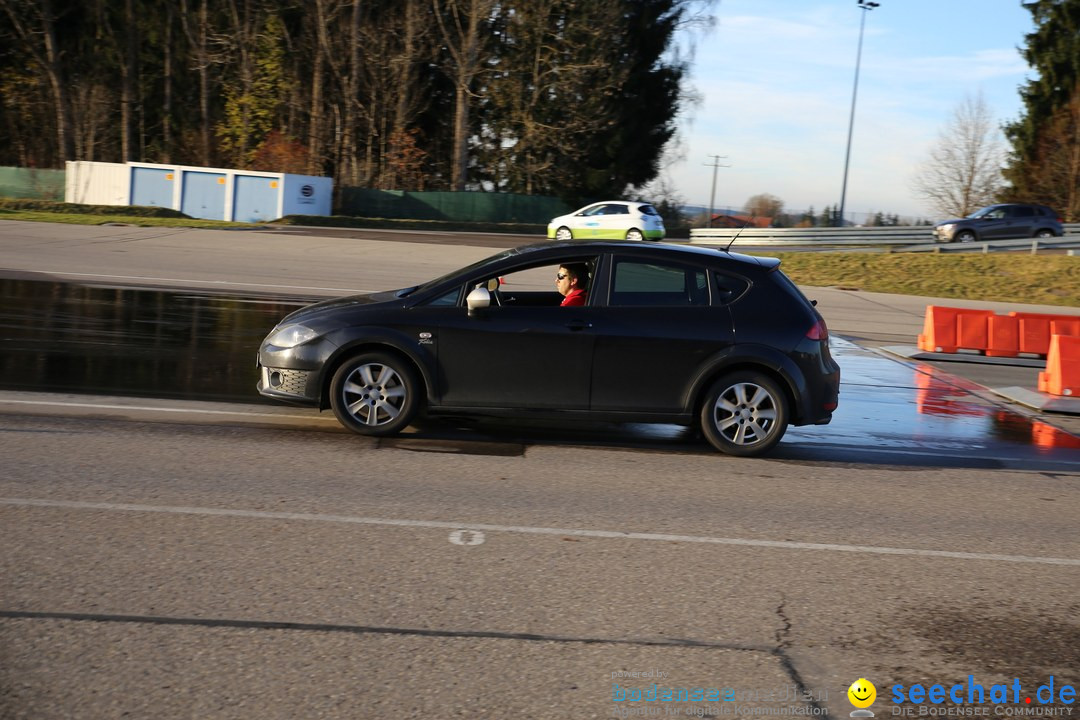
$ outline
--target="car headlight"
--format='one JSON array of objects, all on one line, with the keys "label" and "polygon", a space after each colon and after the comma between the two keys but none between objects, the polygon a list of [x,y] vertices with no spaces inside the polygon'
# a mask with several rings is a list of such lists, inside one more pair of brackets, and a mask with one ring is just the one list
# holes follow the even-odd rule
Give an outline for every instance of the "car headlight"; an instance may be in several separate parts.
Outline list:
[{"label": "car headlight", "polygon": [[319,336],[319,333],[301,324],[292,324],[278,328],[266,338],[266,343],[277,347],[286,348],[291,348],[314,339]]},{"label": "car headlight", "polygon": [[950,234],[955,228],[956,224],[944,224],[938,226],[938,230],[943,233]]}]

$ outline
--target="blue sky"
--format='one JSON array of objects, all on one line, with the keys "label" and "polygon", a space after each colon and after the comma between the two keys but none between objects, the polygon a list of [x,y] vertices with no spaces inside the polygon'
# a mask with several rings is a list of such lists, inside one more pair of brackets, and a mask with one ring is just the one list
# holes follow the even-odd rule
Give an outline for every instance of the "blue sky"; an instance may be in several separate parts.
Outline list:
[{"label": "blue sky", "polygon": [[[712,9],[717,23],[708,33],[697,32],[690,80],[702,102],[688,111],[680,126],[682,159],[671,164],[665,173],[686,203],[708,206],[713,172],[709,155],[727,156],[717,174],[716,205],[740,208],[756,193],[771,193],[782,199],[789,210],[839,204],[861,14],[856,0],[722,0]],[[1033,27],[1030,13],[1016,0],[878,0],[881,6],[867,13],[845,209],[850,213],[883,212],[932,219],[933,213],[910,189],[911,178],[964,97],[981,93],[998,124],[1018,117],[1022,106],[1017,89],[1031,72],[1018,50]]]}]

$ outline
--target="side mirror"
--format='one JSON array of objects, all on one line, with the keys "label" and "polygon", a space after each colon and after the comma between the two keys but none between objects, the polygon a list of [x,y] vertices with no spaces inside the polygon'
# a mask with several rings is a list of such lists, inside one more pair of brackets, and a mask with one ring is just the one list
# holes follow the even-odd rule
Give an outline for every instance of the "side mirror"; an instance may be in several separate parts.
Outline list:
[{"label": "side mirror", "polygon": [[466,299],[467,303],[469,316],[473,316],[477,310],[489,307],[491,302],[491,294],[485,287],[477,287],[468,294]]}]

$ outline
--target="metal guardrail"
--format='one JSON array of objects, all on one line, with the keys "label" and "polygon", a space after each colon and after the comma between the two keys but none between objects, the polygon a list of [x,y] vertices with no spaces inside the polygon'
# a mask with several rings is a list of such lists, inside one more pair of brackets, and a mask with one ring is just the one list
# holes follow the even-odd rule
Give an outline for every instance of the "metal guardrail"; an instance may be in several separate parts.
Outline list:
[{"label": "metal guardrail", "polygon": [[747,228],[743,229],[717,228],[691,229],[689,243],[705,245],[726,245],[736,238],[735,244],[761,246],[876,247],[885,252],[989,252],[1030,247],[1034,253],[1039,249],[1056,248],[1080,248],[1080,223],[1064,225],[1065,236],[1059,238],[1003,240],[969,243],[938,243],[933,240],[930,226],[814,228]]}]

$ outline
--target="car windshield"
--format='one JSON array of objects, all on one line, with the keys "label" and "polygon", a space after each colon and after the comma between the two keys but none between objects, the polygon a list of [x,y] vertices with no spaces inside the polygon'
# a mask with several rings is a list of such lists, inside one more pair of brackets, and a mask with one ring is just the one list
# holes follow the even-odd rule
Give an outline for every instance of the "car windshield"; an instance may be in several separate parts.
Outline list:
[{"label": "car windshield", "polygon": [[419,291],[423,291],[435,286],[440,285],[457,277],[468,275],[478,268],[489,263],[494,262],[519,254],[519,249],[513,248],[481,260],[414,287],[404,289],[398,292],[398,297],[406,297]]},{"label": "car windshield", "polygon": [[990,206],[978,210],[965,217],[973,219],[982,217],[988,214],[997,209],[997,206]]}]

